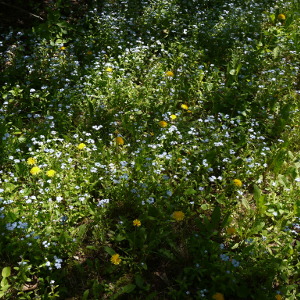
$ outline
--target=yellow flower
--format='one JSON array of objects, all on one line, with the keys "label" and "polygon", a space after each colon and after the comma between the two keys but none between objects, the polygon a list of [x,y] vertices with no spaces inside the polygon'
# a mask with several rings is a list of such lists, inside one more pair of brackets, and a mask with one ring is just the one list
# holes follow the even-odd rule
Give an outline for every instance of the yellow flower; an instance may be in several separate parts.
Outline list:
[{"label": "yellow flower", "polygon": [[164,74],[166,74],[166,76],[170,77],[174,77],[174,73],[172,71],[168,71]]},{"label": "yellow flower", "polygon": [[236,231],[237,230],[233,227],[229,227],[230,228],[227,228],[226,232],[228,233],[226,234],[233,235]]},{"label": "yellow flower", "polygon": [[60,50],[62,50],[62,51],[67,49],[65,48],[67,47],[62,46],[61,48],[60,46]]},{"label": "yellow flower", "polygon": [[87,55],[92,55],[93,52],[91,51],[87,51]]},{"label": "yellow flower", "polygon": [[41,169],[38,167],[37,166],[33,167],[30,171],[30,172],[32,175],[36,175],[41,172]]},{"label": "yellow flower", "polygon": [[189,107],[187,106],[189,105],[183,104],[181,106],[182,109],[187,110],[188,110]]},{"label": "yellow flower", "polygon": [[107,67],[106,69],[106,73],[107,72],[111,73],[113,70],[111,67]]},{"label": "yellow flower", "polygon": [[27,163],[28,165],[32,165],[36,164],[36,159],[31,157],[27,159]]},{"label": "yellow flower", "polygon": [[77,147],[79,150],[83,150],[86,146],[84,143],[80,143]]},{"label": "yellow flower", "polygon": [[224,295],[221,293],[215,293],[212,297],[212,299],[219,300],[225,300]]},{"label": "yellow flower", "polygon": [[121,263],[121,258],[120,260],[119,254],[116,254],[112,255],[112,256],[110,260],[113,264],[118,265]]},{"label": "yellow flower", "polygon": [[140,227],[141,225],[141,221],[137,219],[136,218],[133,222],[133,226]]},{"label": "yellow flower", "polygon": [[49,169],[46,173],[47,176],[50,177],[54,177],[56,173],[56,171],[52,169],[50,171]]},{"label": "yellow flower", "polygon": [[177,221],[181,221],[185,218],[185,214],[181,211],[174,211],[172,215],[173,218]]},{"label": "yellow flower", "polygon": [[171,116],[170,114],[170,119],[173,120],[174,120],[178,117],[176,115],[172,114]]},{"label": "yellow flower", "polygon": [[275,297],[276,300],[282,300],[282,296],[279,294],[278,293]]},{"label": "yellow flower", "polygon": [[124,145],[124,139],[121,137],[119,136],[115,138],[115,141],[117,145]]},{"label": "yellow flower", "polygon": [[241,180],[237,179],[235,179],[234,178],[233,183],[236,187],[242,187],[243,184]]},{"label": "yellow flower", "polygon": [[286,20],[286,16],[284,14],[280,14],[277,16],[278,20],[282,21]]},{"label": "yellow flower", "polygon": [[164,121],[161,121],[158,123],[160,127],[164,128],[168,126],[168,123]]}]

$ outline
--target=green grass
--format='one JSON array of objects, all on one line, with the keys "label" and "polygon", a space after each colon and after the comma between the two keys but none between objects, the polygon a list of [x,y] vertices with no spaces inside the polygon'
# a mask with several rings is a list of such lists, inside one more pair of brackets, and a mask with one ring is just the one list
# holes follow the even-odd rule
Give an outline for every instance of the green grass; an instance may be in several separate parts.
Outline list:
[{"label": "green grass", "polygon": [[0,259],[1,276],[0,299],[214,299],[218,300],[283,299],[298,299],[300,295],[299,230],[300,226],[299,97],[299,6],[296,1],[108,1],[93,1],[84,16],[73,16],[66,2],[57,2],[55,10],[49,12],[47,20],[31,29],[2,30],[0,49],[1,72],[0,149]]}]

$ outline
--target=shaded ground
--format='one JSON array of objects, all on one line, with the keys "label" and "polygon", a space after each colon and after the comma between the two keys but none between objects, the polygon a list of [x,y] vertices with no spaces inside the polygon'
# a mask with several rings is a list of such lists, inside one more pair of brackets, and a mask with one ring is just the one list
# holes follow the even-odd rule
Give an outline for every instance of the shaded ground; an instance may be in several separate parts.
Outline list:
[{"label": "shaded ground", "polygon": [[6,32],[11,28],[29,28],[33,26],[46,21],[49,11],[59,9],[64,16],[71,19],[77,18],[83,15],[89,6],[92,1],[90,0],[64,0],[60,5],[59,2],[61,1],[45,0],[31,0],[27,1],[21,0],[2,0],[0,3],[0,33]]}]

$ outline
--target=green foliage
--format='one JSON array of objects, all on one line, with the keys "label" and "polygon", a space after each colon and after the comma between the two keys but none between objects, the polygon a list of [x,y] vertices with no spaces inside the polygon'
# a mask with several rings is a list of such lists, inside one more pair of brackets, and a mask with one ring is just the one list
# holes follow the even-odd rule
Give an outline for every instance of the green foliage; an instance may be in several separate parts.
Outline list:
[{"label": "green foliage", "polygon": [[3,70],[1,78],[0,145],[0,229],[3,234],[0,240],[1,274],[0,296],[4,299],[212,299],[280,299],[299,299],[299,233],[300,219],[299,184],[299,66],[299,6],[296,2],[272,1],[155,1],[94,1],[78,15],[72,15],[70,1],[56,1],[47,14],[47,20],[33,28],[5,34],[0,47]]}]

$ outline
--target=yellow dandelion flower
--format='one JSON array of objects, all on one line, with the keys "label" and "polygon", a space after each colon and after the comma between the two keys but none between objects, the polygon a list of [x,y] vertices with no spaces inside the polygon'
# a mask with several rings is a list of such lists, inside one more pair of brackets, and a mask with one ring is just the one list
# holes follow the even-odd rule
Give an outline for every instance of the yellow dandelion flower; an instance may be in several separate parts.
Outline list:
[{"label": "yellow dandelion flower", "polygon": [[108,67],[105,69],[105,71],[110,73],[114,70],[110,67]]},{"label": "yellow dandelion flower", "polygon": [[30,171],[30,172],[32,175],[36,175],[41,172],[41,169],[38,167],[37,166],[33,167]]},{"label": "yellow dandelion flower", "polygon": [[174,114],[173,114],[169,116],[171,117],[169,118],[172,120],[174,120],[178,117]]},{"label": "yellow dandelion flower", "polygon": [[117,145],[124,145],[125,142],[123,138],[119,136],[115,138],[115,141]]},{"label": "yellow dandelion flower", "polygon": [[172,219],[173,218],[177,221],[181,221],[185,218],[185,214],[181,211],[174,211],[172,215]]},{"label": "yellow dandelion flower", "polygon": [[140,227],[141,225],[141,221],[137,219],[136,218],[133,222],[133,226]]},{"label": "yellow dandelion flower", "polygon": [[64,51],[65,49],[66,51],[66,47],[62,46],[61,48],[60,46],[60,50]]},{"label": "yellow dandelion flower", "polygon": [[236,231],[237,230],[233,227],[229,227],[230,228],[227,228],[226,232],[228,233],[226,234],[233,235]]},{"label": "yellow dandelion flower", "polygon": [[225,300],[224,295],[221,293],[215,293],[212,297],[212,299],[219,300]]},{"label": "yellow dandelion flower", "polygon": [[31,157],[27,159],[27,164],[29,165],[33,165],[37,163],[35,162],[37,162],[35,158]]},{"label": "yellow dandelion flower", "polygon": [[172,71],[168,71],[164,74],[166,74],[166,76],[170,77],[174,77],[174,73]]},{"label": "yellow dandelion flower", "polygon": [[279,294],[278,293],[275,297],[276,300],[282,300],[282,296]]},{"label": "yellow dandelion flower", "polygon": [[52,169],[50,171],[49,169],[46,173],[47,176],[50,177],[54,177],[56,173],[56,171]]},{"label": "yellow dandelion flower", "polygon": [[168,126],[168,123],[165,121],[161,121],[158,123],[160,127],[164,128]]},{"label": "yellow dandelion flower", "polygon": [[284,21],[286,20],[286,16],[284,14],[280,14],[277,16],[278,20],[283,21]]},{"label": "yellow dandelion flower", "polygon": [[87,146],[85,145],[87,144],[81,143],[76,147],[80,150],[82,150]]},{"label": "yellow dandelion flower", "polygon": [[182,109],[187,110],[188,110],[189,107],[187,106],[189,105],[183,104],[181,106]]},{"label": "yellow dandelion flower", "polygon": [[242,187],[243,184],[241,180],[237,179],[235,179],[234,178],[233,183],[236,187]]},{"label": "yellow dandelion flower", "polygon": [[120,255],[119,254],[116,254],[112,255],[112,256],[110,260],[113,264],[118,265],[121,263]]}]

